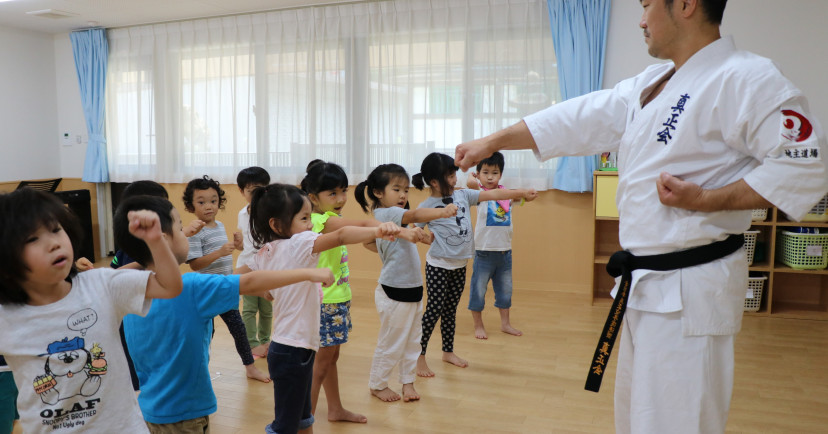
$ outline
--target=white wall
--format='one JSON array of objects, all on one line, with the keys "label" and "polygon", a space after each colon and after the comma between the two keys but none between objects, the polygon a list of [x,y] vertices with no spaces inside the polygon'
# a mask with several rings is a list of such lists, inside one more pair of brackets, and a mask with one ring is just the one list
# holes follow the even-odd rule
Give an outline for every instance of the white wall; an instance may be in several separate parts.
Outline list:
[{"label": "white wall", "polygon": [[55,59],[52,35],[32,31],[0,26],[0,88],[0,182],[7,181],[56,177],[60,174],[59,161],[54,150],[59,141],[57,133],[57,103],[55,85]]},{"label": "white wall", "polygon": [[[726,8],[722,28],[722,35],[732,35],[737,47],[773,59],[788,78],[805,93],[811,105],[813,115],[817,117],[824,128],[828,126],[828,88],[825,77],[828,70],[828,50],[824,47],[828,39],[828,27],[823,22],[828,15],[828,0],[729,0]],[[642,10],[638,0],[613,0],[607,46],[606,64],[603,86],[608,89],[625,78],[635,75],[651,64],[660,61],[648,55],[639,24]]]},{"label": "white wall", "polygon": [[[70,146],[59,145],[60,165],[60,176],[67,178],[82,178],[88,136],[82,106],[70,37],[68,33],[55,35],[53,40],[56,71],[55,80],[57,91],[57,127],[59,134],[70,133]],[[76,138],[80,134],[82,143],[77,143]]]}]

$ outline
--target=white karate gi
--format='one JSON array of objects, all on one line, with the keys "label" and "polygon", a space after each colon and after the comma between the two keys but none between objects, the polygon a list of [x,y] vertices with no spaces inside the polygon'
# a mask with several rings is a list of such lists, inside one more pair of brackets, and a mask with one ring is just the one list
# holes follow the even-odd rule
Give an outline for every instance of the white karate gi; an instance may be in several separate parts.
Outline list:
[{"label": "white karate gi", "polygon": [[[696,212],[661,205],[655,183],[662,171],[711,190],[744,179],[754,190],[789,215],[800,218],[828,191],[828,172],[823,156],[828,151],[823,133],[815,118],[810,116],[806,99],[778,70],[772,61],[744,51],[737,51],[730,37],[719,39],[696,53],[671,77],[659,95],[642,108],[641,103],[661,80],[675,71],[672,63],[653,65],[637,76],[620,82],[614,89],[600,91],[560,103],[524,119],[537,145],[540,160],[558,156],[597,154],[606,151],[618,151],[619,183],[616,200],[620,216],[618,237],[622,246],[636,255],[660,254],[711,243],[749,229],[751,211]],[[616,431],[621,432],[724,432],[733,381],[732,336],[740,330],[748,272],[744,249],[727,257],[700,266],[667,272],[634,270],[624,331],[620,339],[616,389]],[[710,354],[689,350],[702,339]]]}]

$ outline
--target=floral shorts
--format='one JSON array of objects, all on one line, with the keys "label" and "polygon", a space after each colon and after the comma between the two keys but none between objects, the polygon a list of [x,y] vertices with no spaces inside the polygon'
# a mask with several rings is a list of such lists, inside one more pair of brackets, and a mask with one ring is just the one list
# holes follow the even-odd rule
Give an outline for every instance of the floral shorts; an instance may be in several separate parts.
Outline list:
[{"label": "floral shorts", "polygon": [[325,347],[339,345],[347,343],[349,331],[352,329],[350,313],[350,301],[340,303],[321,304],[321,311],[320,334],[320,346]]}]

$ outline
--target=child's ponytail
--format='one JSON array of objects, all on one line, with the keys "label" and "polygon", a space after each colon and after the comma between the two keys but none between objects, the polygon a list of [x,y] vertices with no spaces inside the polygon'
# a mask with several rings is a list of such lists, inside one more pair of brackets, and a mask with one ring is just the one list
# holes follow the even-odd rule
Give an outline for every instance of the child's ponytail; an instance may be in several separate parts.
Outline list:
[{"label": "child's ponytail", "polygon": [[[304,192],[295,186],[277,183],[255,189],[251,198],[249,227],[251,239],[257,249],[272,241],[280,239],[287,239],[291,237],[290,229],[294,216],[301,211],[307,198]],[[271,226],[271,220],[275,220],[275,228]]]},{"label": "child's ponytail", "polygon": [[384,164],[376,167],[369,175],[366,180],[360,183],[356,186],[355,197],[357,201],[361,206],[364,212],[368,213],[368,202],[365,198],[367,197],[370,202],[370,207],[372,211],[380,206],[380,199],[376,196],[375,191],[384,191],[388,185],[392,183],[392,181],[399,180],[407,187],[409,183],[409,178],[407,173],[403,167],[397,164]]},{"label": "child's ponytail", "polygon": [[421,172],[413,177],[413,184],[418,190],[422,190],[426,184],[431,185],[431,181],[437,181],[439,189],[439,194],[446,196],[450,195],[454,186],[449,185],[446,179],[448,176],[454,174],[458,170],[453,158],[445,154],[434,152],[426,156],[421,165]]},{"label": "child's ponytail", "polygon": [[415,188],[419,190],[423,190],[425,188],[425,184],[422,173],[418,173],[412,176],[412,183]]},{"label": "child's ponytail", "polygon": [[[369,205],[367,201],[365,196],[366,192],[366,188],[368,184],[368,180],[360,182],[356,185],[354,195],[355,193],[355,199],[365,213],[369,213]],[[375,205],[375,198],[373,194],[369,189],[369,194],[371,195],[372,205],[373,208]]]},{"label": "child's ponytail", "polygon": [[339,188],[345,189],[349,186],[347,175],[342,167],[335,163],[327,162],[318,159],[310,162],[306,169],[307,173],[300,183],[300,187],[306,194],[317,194],[323,191]]}]

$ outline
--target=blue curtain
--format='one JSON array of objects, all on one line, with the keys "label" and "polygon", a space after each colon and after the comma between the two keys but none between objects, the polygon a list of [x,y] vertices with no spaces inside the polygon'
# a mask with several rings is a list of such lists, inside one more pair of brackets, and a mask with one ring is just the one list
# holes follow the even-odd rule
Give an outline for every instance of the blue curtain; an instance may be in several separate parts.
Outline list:
[{"label": "blue curtain", "polygon": [[[580,96],[593,91],[601,89],[604,66],[604,58],[611,0],[547,0],[549,8],[550,21],[558,68],[558,73],[562,96],[564,100]],[[563,157],[559,160],[553,183],[553,188],[571,192],[584,192],[593,190],[592,175],[597,166],[595,156],[586,157]]]},{"label": "blue curtain", "polygon": [[100,183],[109,182],[109,178],[104,129],[105,90],[108,50],[105,29],[91,29],[71,33],[70,37],[72,44],[75,64],[77,73],[82,105],[87,127],[88,137],[88,142],[82,180],[88,182]]}]

